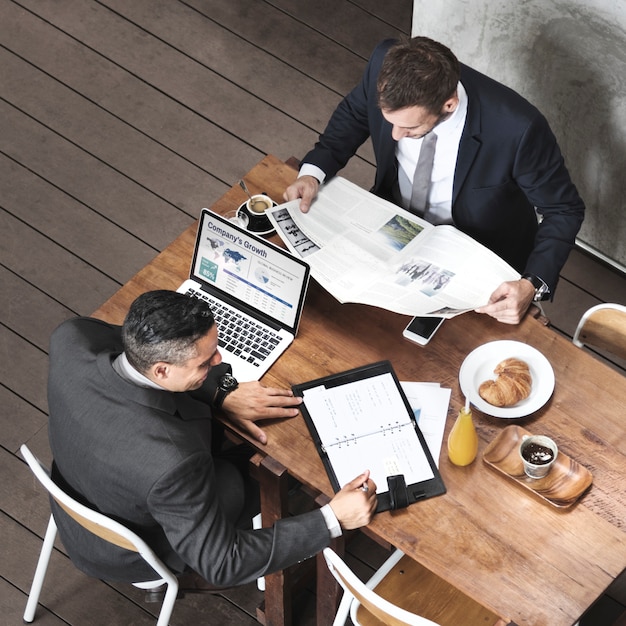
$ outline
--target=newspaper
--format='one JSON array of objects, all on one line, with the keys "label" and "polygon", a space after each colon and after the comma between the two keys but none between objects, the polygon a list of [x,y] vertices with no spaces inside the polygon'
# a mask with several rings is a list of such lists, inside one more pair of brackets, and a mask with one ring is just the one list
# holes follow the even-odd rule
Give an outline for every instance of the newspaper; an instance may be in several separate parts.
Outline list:
[{"label": "newspaper", "polygon": [[487,303],[492,292],[504,281],[519,280],[520,274],[491,251],[452,226],[444,225],[435,226],[391,203],[379,198],[341,177],[335,177],[320,190],[308,213],[299,211],[299,200],[291,201],[268,210],[267,214],[275,229],[292,253],[307,260],[311,268],[311,275],[339,301],[366,304],[413,316],[439,316],[449,318]]}]

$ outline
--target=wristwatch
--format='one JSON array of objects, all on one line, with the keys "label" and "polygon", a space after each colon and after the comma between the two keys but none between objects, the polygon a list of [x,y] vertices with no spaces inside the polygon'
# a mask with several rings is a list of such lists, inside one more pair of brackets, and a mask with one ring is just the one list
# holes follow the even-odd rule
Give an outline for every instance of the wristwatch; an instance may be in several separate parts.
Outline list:
[{"label": "wristwatch", "polygon": [[535,293],[533,299],[534,302],[545,300],[549,298],[550,292],[548,287],[546,283],[540,278],[532,274],[523,274],[521,278],[528,280],[533,286],[535,290]]},{"label": "wristwatch", "polygon": [[226,373],[218,379],[217,389],[213,404],[217,408],[221,408],[222,405],[227,395],[238,388],[238,382],[235,377],[228,373]]}]

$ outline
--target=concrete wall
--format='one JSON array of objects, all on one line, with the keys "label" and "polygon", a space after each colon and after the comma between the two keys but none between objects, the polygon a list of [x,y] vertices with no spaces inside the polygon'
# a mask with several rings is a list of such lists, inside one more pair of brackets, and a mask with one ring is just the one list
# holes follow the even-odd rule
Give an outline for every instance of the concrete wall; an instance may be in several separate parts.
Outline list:
[{"label": "concrete wall", "polygon": [[586,219],[579,234],[579,244],[626,271],[626,91],[626,2],[619,0],[444,0],[437,1],[414,0],[412,33],[431,37],[448,45],[463,62],[512,87],[538,107],[548,119],[558,139],[572,177],[587,205]]}]

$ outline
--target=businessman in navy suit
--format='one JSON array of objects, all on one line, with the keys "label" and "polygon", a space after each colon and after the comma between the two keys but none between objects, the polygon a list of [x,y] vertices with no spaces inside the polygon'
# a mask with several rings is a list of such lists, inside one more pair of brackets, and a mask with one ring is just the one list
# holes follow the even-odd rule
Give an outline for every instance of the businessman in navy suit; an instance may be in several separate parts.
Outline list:
[{"label": "businessman in navy suit", "polygon": [[[524,276],[518,281],[503,283],[492,295],[488,303],[476,310],[507,323],[518,323],[533,300],[550,299],[584,217],[584,204],[571,180],[553,132],[544,116],[518,93],[460,63],[446,46],[422,36],[405,42],[385,40],[373,52],[360,83],[340,103],[314,148],[304,158],[298,179],[285,192],[285,200],[301,199],[300,210],[308,211],[320,185],[341,170],[369,136],[372,140],[377,168],[372,192],[420,215],[434,224],[449,223],[468,234],[514,266]],[[411,193],[422,144],[430,133],[437,136],[426,209],[420,213],[411,207]]]}]

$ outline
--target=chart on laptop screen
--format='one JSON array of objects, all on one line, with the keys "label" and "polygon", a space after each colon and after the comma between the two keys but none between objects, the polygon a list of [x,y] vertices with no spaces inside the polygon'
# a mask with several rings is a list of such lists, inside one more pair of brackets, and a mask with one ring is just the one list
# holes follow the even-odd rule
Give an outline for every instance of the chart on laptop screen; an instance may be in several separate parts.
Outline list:
[{"label": "chart on laptop screen", "polygon": [[250,305],[279,322],[292,326],[296,319],[302,284],[305,279],[305,267],[272,248],[269,244],[261,243],[230,226],[209,216],[203,220],[200,245],[195,261],[194,274],[198,277],[222,291]]}]

